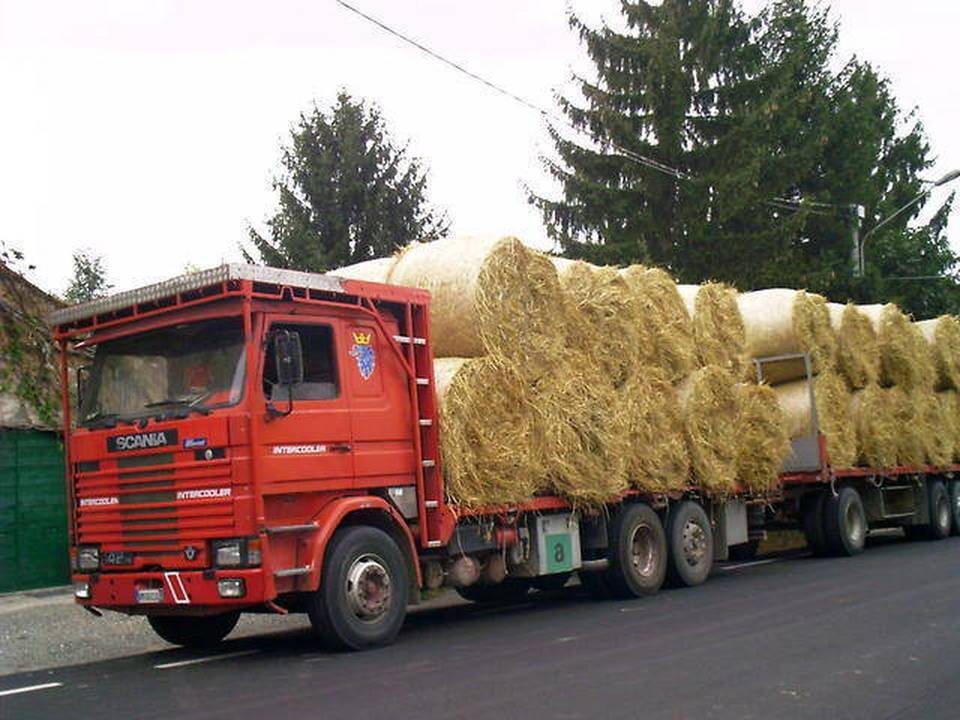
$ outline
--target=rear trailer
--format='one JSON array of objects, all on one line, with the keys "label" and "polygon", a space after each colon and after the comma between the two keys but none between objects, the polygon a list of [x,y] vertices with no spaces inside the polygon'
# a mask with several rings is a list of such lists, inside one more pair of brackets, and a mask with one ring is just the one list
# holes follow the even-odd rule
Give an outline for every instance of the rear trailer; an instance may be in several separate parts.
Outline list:
[{"label": "rear trailer", "polygon": [[[426,291],[269,268],[227,265],[60,311],[52,319],[61,351],[71,558],[76,599],[84,607],[145,615],[160,636],[178,645],[207,645],[229,634],[241,612],[307,612],[319,636],[332,645],[357,649],[390,643],[401,629],[408,604],[419,602],[422,593],[450,586],[467,599],[483,602],[522,598],[528,593],[561,587],[573,576],[598,597],[641,598],[665,584],[692,586],[705,582],[716,559],[750,555],[769,526],[802,525],[815,552],[859,553],[869,527],[905,526],[909,533],[943,537],[957,512],[955,468],[836,469],[830,466],[826,442],[814,424],[810,437],[796,441],[794,459],[772,493],[711,500],[696,487],[665,495],[630,491],[597,509],[574,508],[561,497],[538,497],[516,506],[468,508],[448,504],[444,487],[430,329],[429,295]],[[78,345],[94,352],[75,414],[70,407],[68,351]]]}]

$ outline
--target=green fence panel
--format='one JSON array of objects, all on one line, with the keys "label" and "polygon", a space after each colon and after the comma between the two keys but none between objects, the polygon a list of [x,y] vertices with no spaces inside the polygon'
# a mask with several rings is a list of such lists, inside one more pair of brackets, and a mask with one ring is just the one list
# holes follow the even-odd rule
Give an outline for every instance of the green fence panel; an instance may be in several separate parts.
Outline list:
[{"label": "green fence panel", "polygon": [[56,433],[27,430],[0,430],[0,592],[66,584],[69,580],[63,456],[62,445]]}]

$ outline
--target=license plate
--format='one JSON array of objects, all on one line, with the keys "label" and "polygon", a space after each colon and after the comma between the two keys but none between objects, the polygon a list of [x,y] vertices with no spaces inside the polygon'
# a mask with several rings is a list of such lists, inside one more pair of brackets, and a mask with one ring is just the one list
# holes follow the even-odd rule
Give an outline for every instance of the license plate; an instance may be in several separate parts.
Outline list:
[{"label": "license plate", "polygon": [[132,552],[124,551],[107,551],[102,554],[102,564],[115,566],[126,565],[132,565],[134,560],[134,556]]},{"label": "license plate", "polygon": [[163,602],[163,588],[142,588],[136,590],[136,601],[138,604],[161,603]]}]

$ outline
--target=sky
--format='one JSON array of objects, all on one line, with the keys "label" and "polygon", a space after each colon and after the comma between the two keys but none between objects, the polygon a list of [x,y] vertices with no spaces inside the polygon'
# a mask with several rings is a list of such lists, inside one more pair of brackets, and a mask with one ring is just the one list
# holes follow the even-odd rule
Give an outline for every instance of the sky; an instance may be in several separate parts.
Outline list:
[{"label": "sky", "polygon": [[[80,3],[48,0],[0,0],[0,240],[23,251],[37,268],[29,277],[47,290],[63,292],[71,274],[71,253],[83,247],[103,256],[116,291],[179,275],[184,269],[237,261],[249,226],[261,227],[277,203],[270,184],[278,170],[281,145],[299,114],[313,105],[330,106],[340,88],[379,104],[395,139],[407,142],[429,169],[431,202],[447,211],[457,234],[512,234],[539,248],[549,246],[539,215],[525,200],[524,186],[551,191],[539,158],[551,150],[542,117],[421,54],[329,0],[91,0]],[[483,3],[443,0],[351,0],[356,6],[535,103],[553,109],[554,93],[571,93],[570,74],[590,67],[566,20],[569,7],[590,22],[618,18],[616,0],[487,0]],[[950,50],[960,23],[960,3],[936,0],[895,0],[833,0],[832,10],[841,23],[841,55],[869,59],[889,77],[903,108],[917,107],[937,158],[931,179],[960,166],[960,85]],[[960,208],[954,214],[951,242],[960,251]],[[764,2],[742,0],[747,11],[760,9]]]}]

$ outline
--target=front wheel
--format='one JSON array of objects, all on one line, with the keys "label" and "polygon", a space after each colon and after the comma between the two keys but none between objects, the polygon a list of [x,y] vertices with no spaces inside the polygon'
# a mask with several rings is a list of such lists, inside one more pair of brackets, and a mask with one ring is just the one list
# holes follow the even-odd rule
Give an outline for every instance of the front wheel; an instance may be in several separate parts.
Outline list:
[{"label": "front wheel", "polygon": [[147,616],[148,622],[156,634],[169,643],[190,648],[209,648],[221,642],[235,627],[240,617],[239,610],[211,616]]},{"label": "front wheel", "polygon": [[951,534],[956,535],[960,535],[960,481],[950,481],[948,488],[948,492],[950,499],[952,523]]},{"label": "front wheel", "polygon": [[334,535],[327,549],[320,587],[308,600],[308,613],[314,630],[327,645],[335,648],[360,650],[391,643],[399,633],[406,615],[408,588],[408,571],[402,552],[391,537],[376,527],[353,526],[339,529]]}]

